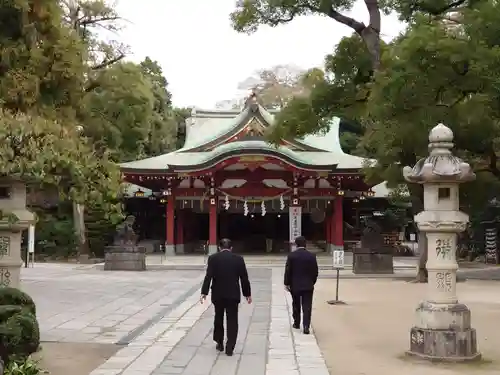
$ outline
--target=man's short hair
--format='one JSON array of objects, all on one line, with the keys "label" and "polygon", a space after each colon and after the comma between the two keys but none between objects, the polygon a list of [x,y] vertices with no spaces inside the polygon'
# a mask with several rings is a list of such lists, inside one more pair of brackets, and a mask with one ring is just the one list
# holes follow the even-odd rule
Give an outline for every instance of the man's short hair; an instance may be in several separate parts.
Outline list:
[{"label": "man's short hair", "polygon": [[219,247],[222,249],[227,249],[227,250],[232,248],[232,244],[230,239],[226,238],[222,238],[219,243]]},{"label": "man's short hair", "polygon": [[295,239],[295,245],[300,248],[305,248],[307,243],[307,242],[304,236],[300,236]]}]

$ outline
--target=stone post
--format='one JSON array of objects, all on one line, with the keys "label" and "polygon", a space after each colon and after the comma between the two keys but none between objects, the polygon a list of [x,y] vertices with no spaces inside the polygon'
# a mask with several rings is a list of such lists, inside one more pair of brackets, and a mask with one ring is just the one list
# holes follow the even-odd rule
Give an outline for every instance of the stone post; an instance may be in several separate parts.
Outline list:
[{"label": "stone post", "polygon": [[480,358],[476,343],[476,332],[471,326],[471,313],[467,306],[458,302],[456,290],[456,275],[458,268],[456,256],[457,233],[465,231],[468,221],[468,215],[459,211],[459,184],[476,178],[469,165],[451,153],[453,145],[453,132],[442,123],[431,129],[429,136],[429,147],[430,155],[426,158],[419,160],[413,168],[405,167],[403,173],[406,181],[423,184],[424,192],[424,210],[415,216],[415,221],[422,234],[427,236],[428,248],[428,259],[426,265],[428,272],[428,298],[418,306],[416,312],[417,321],[410,333],[410,349],[408,354],[431,360],[454,361],[466,361]]},{"label": "stone post", "polygon": [[0,219],[0,287],[9,287],[20,288],[20,269],[23,263],[21,256],[21,249],[22,231],[34,223],[34,215],[26,209],[26,186],[24,182],[8,179],[2,179],[0,182],[0,209],[2,216]]}]

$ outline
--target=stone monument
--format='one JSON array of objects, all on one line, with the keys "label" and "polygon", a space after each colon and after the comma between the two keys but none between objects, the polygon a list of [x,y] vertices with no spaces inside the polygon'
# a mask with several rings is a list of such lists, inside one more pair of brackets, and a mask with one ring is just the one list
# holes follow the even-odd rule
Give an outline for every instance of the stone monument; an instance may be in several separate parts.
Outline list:
[{"label": "stone monument", "polygon": [[366,227],[363,231],[361,239],[361,247],[353,249],[353,273],[358,274],[394,274],[393,263],[393,248],[385,244],[379,225],[372,221],[367,223]]},{"label": "stone monument", "polygon": [[26,209],[26,184],[21,181],[13,179],[0,179],[0,287],[9,287],[20,288],[20,269],[23,263],[21,256],[21,251],[22,231],[28,228],[30,225],[35,223],[35,215]]},{"label": "stone monument", "polygon": [[118,226],[114,240],[114,245],[106,247],[104,270],[141,271],[146,270],[146,247],[137,246],[137,236],[133,229],[133,225],[135,220],[135,216],[128,216],[122,224]]},{"label": "stone monument", "polygon": [[410,350],[406,353],[425,359],[447,361],[465,361],[478,359],[481,355],[477,350],[475,329],[471,328],[471,313],[467,306],[458,302],[456,291],[456,275],[458,267],[456,258],[457,234],[465,230],[468,222],[468,215],[459,211],[459,184],[476,178],[468,164],[452,154],[453,140],[453,132],[443,124],[439,124],[430,131],[429,144],[430,155],[426,158],[419,160],[413,168],[405,167],[403,173],[406,181],[423,184],[424,194],[424,210],[414,217],[421,234],[428,236],[428,259],[426,265],[428,273],[428,299],[417,306],[416,313],[417,321],[410,333]]}]

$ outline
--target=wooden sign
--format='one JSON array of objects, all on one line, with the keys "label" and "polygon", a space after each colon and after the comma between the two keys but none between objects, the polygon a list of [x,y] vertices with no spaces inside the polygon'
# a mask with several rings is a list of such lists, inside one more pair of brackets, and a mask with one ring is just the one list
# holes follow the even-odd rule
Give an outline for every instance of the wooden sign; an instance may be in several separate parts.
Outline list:
[{"label": "wooden sign", "polygon": [[497,229],[493,227],[491,228],[485,228],[485,262],[488,263],[499,264],[500,262],[499,255],[497,247]]},{"label": "wooden sign", "polygon": [[264,162],[267,160],[265,156],[262,156],[257,155],[253,156],[242,156],[237,160],[242,163],[257,162]]}]

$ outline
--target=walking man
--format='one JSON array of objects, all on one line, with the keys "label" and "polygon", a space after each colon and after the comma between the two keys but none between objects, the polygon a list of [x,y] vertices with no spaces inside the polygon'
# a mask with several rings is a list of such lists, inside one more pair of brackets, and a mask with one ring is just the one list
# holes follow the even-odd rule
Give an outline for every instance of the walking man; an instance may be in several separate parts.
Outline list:
[{"label": "walking man", "polygon": [[233,355],[234,348],[236,343],[238,331],[238,309],[242,293],[250,305],[252,301],[251,294],[251,288],[245,263],[242,256],[233,253],[230,239],[221,239],[219,246],[219,252],[209,256],[207,264],[206,274],[201,291],[201,302],[205,302],[211,284],[211,300],[215,308],[214,327],[213,338],[216,343],[216,347],[218,351],[223,351],[224,347],[223,343],[224,337],[224,314],[226,315],[227,331],[227,338],[225,351],[228,356]]},{"label": "walking man", "polygon": [[285,288],[292,294],[292,306],[293,328],[300,329],[301,317],[301,309],[303,317],[303,334],[309,334],[310,330],[312,306],[314,286],[318,277],[318,265],[316,255],[310,252],[306,248],[306,239],[302,236],[295,238],[296,250],[289,254],[286,263],[284,279]]}]

